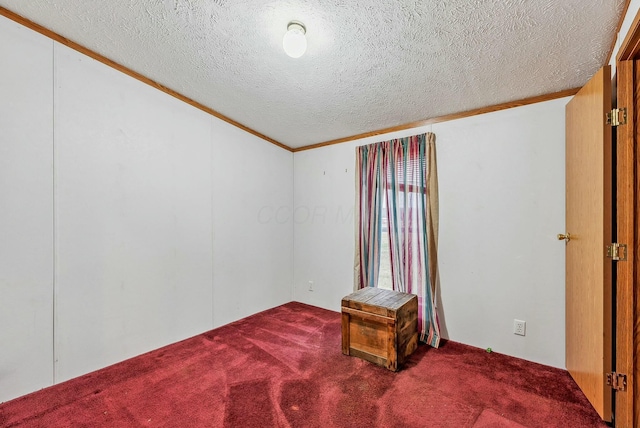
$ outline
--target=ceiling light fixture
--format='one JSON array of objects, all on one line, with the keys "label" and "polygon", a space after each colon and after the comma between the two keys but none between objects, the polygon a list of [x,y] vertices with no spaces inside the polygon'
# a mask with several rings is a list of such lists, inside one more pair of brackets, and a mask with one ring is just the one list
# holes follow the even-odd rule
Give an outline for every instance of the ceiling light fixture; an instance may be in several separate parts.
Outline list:
[{"label": "ceiling light fixture", "polygon": [[283,49],[287,55],[293,58],[300,58],[305,52],[307,47],[306,32],[305,26],[301,22],[291,21],[287,27],[287,31],[283,38]]}]

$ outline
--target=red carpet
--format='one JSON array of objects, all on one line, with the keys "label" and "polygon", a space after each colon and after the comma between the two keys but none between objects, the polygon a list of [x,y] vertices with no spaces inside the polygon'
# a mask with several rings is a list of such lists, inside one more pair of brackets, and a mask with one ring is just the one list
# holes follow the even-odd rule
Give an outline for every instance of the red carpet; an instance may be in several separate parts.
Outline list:
[{"label": "red carpet", "polygon": [[394,373],[364,361],[341,354],[340,314],[298,303],[289,303],[195,337],[0,405],[0,427],[367,427],[510,427],[605,427],[567,372],[451,342],[438,349],[420,346],[402,372]]}]

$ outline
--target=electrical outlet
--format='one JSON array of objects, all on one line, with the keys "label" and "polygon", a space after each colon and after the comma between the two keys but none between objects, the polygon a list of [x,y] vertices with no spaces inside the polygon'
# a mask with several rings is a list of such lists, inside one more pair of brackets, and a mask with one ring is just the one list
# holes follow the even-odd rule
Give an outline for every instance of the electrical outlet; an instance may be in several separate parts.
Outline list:
[{"label": "electrical outlet", "polygon": [[311,291],[315,291],[313,290],[314,282],[314,281],[308,281],[308,290]]},{"label": "electrical outlet", "polygon": [[526,332],[526,322],[521,320],[514,319],[513,329],[513,333],[517,335],[525,336]]}]

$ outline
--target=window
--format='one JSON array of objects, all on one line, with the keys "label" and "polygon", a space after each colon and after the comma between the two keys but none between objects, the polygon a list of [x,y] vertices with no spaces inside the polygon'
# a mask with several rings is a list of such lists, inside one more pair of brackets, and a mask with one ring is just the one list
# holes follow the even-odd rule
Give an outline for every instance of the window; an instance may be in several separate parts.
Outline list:
[{"label": "window", "polygon": [[[387,173],[386,192],[383,193],[381,225],[380,248],[380,264],[378,282],[378,288],[393,290],[390,245],[389,228],[388,205],[387,200],[392,190],[393,184],[397,185],[399,194],[407,197],[398,199],[398,205],[399,211],[398,216],[400,232],[404,233],[406,223],[405,210],[405,204],[410,210],[419,208],[419,202],[421,195],[425,193],[426,189],[421,186],[420,163],[425,171],[425,159],[419,159],[413,158],[406,161],[406,174],[404,162],[400,160],[396,163],[395,172],[396,180],[392,180],[392,172],[390,168]],[[413,235],[417,233],[419,228],[409,223],[407,231]],[[410,242],[417,242],[418,236],[411,236]]]},{"label": "window", "polygon": [[435,159],[435,136],[432,132],[409,137],[356,147],[357,218],[356,225],[357,239],[355,259],[354,289],[372,287],[391,288],[418,296],[418,328],[420,332],[420,339],[435,347],[439,345],[439,329],[434,298],[438,284],[437,265],[437,215],[438,199]]}]

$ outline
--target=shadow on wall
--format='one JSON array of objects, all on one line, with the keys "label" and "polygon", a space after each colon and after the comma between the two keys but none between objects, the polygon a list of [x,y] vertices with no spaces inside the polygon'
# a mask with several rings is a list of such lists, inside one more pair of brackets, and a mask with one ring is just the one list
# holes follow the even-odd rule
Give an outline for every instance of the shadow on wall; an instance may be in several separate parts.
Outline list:
[{"label": "shadow on wall", "polygon": [[436,294],[436,311],[439,324],[440,331],[440,335],[442,339],[449,339],[449,336],[446,322],[445,313],[441,297],[440,286],[440,279],[439,268],[436,275],[436,285],[435,289],[436,291],[435,296]]}]

